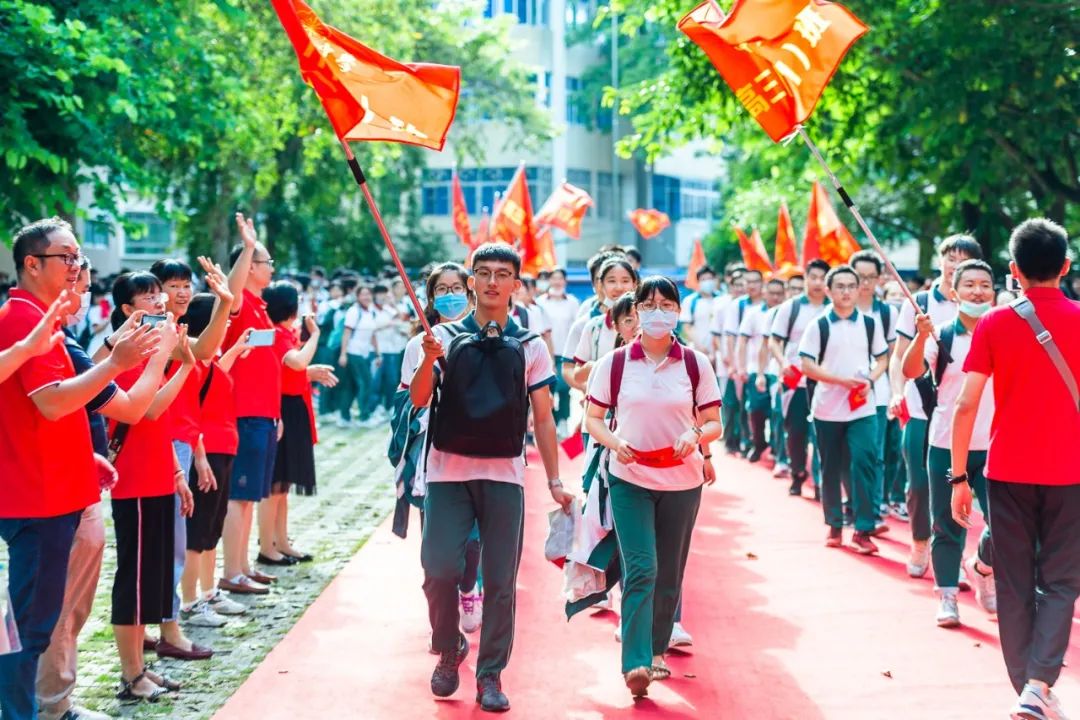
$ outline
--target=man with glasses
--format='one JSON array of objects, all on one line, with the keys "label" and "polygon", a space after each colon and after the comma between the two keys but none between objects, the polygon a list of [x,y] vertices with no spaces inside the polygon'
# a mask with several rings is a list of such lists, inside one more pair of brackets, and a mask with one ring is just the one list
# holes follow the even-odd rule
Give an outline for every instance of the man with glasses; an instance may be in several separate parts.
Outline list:
[{"label": "man with glasses", "polygon": [[888,349],[880,322],[875,317],[861,313],[856,306],[860,278],[849,265],[840,265],[829,271],[826,281],[833,308],[808,325],[798,347],[804,374],[817,385],[812,390],[811,409],[822,460],[822,501],[826,523],[829,527],[826,547],[841,547],[843,543],[843,519],[841,487],[850,486],[855,530],[851,543],[859,554],[876,554],[878,549],[871,539],[878,525],[877,509],[873,504],[873,489],[877,456],[877,420],[873,395],[874,383],[886,372]]}]

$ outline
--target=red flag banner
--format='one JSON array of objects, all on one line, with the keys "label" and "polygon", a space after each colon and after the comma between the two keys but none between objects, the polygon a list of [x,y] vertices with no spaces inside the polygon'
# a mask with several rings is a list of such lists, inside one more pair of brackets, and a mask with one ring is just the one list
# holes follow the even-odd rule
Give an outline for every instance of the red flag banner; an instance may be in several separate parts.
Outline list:
[{"label": "red flag banner", "polygon": [[669,216],[665,213],[654,209],[635,209],[629,213],[629,218],[634,227],[645,240],[650,239],[655,237],[661,233],[671,224]]},{"label": "red flag banner", "polygon": [[695,239],[691,257],[688,264],[686,278],[684,283],[686,287],[692,290],[696,290],[698,286],[697,274],[698,270],[706,265],[706,258],[700,238]]},{"label": "red flag banner", "polygon": [[860,247],[846,227],[841,223],[825,190],[816,180],[813,185],[803,243],[803,266],[818,257],[832,265],[845,264]]},{"label": "red flag banner", "polygon": [[536,215],[535,220],[538,225],[549,225],[561,229],[574,239],[580,239],[581,225],[583,217],[593,204],[593,200],[585,190],[563,182],[552,194]]},{"label": "red flag banner", "polygon": [[766,131],[775,142],[784,138],[809,117],[848,49],[868,28],[843,6],[821,0],[736,0],[730,14],[725,15],[713,0],[706,0],[683,18],[677,27],[705,52],[745,109]]},{"label": "red flag banner", "polygon": [[547,226],[535,232],[535,251],[527,256],[523,251],[522,271],[535,277],[541,272],[553,270],[557,264],[554,242],[551,229]]},{"label": "red flag banner", "polygon": [[799,261],[796,243],[796,237],[791,218],[785,202],[781,202],[778,217],[774,257],[774,265],[776,273],[785,280],[797,271]]},{"label": "red flag banner", "polygon": [[744,265],[748,269],[768,273],[773,270],[769,257],[759,233],[756,227],[752,232],[752,237],[747,237],[743,230],[737,226],[733,226],[737,236]]},{"label": "red flag banner", "polygon": [[460,67],[417,63],[403,64],[380,54],[340,31],[323,23],[310,7],[300,0],[270,0],[297,54],[303,79],[317,93],[339,139],[362,141],[379,140],[413,144],[437,150],[442,150],[456,111],[460,87]]},{"label": "red flag banner", "polygon": [[527,180],[525,166],[520,165],[492,215],[492,239],[510,244],[517,244],[522,257],[523,267],[535,261],[539,251],[535,235],[535,226],[531,200]]},{"label": "red flag banner", "polygon": [[468,247],[472,247],[471,230],[468,212],[459,176],[455,167],[452,173],[452,184],[451,188],[452,198],[452,218],[454,230],[463,244]]}]

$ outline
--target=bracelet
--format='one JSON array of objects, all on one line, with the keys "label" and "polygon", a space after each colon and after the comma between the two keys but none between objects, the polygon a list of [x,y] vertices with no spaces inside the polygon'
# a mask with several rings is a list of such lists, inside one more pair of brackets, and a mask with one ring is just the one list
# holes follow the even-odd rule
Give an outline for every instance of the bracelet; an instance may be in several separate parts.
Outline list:
[{"label": "bracelet", "polygon": [[107,336],[103,343],[106,348],[110,351],[111,351],[115,348],[114,347]]},{"label": "bracelet", "polygon": [[713,456],[710,454],[702,456],[705,460],[709,460],[712,459]]},{"label": "bracelet", "polygon": [[183,476],[186,474],[184,470],[180,469],[176,469],[175,471],[174,469],[174,477]]},{"label": "bracelet", "polygon": [[560,479],[556,478],[556,479],[548,481],[548,485],[549,489],[563,488],[563,485]]}]

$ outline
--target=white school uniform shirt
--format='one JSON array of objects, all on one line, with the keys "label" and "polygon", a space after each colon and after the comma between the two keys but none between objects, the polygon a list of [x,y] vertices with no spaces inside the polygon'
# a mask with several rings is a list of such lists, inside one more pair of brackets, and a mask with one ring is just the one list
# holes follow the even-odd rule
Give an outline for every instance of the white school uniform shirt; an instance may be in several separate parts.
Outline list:
[{"label": "white school uniform shirt", "polygon": [[[952,325],[955,333],[950,354],[952,361],[946,366],[938,387],[938,403],[929,424],[929,444],[933,447],[949,450],[951,446],[951,429],[956,406],[966,374],[962,370],[971,346],[971,335],[957,318],[953,323],[935,327],[937,337],[945,327]],[[991,427],[995,410],[993,386],[993,377],[987,380],[979,405],[970,445],[971,451],[985,451],[989,449]],[[933,338],[927,338],[924,356],[929,368],[935,368],[939,348]]]},{"label": "white school uniform shirt", "polygon": [[[886,342],[890,347],[895,343],[897,336],[896,330],[899,312],[897,308],[875,298],[870,312],[884,329],[885,323],[883,319],[883,313],[888,311],[889,317],[888,327],[889,331],[885,338]],[[887,407],[891,399],[891,388],[887,371],[874,384],[874,397],[876,407]]]},{"label": "white school uniform shirt", "polygon": [[346,311],[344,326],[352,331],[346,350],[347,355],[368,356],[374,352],[374,345],[373,340],[377,324],[378,312],[373,305],[365,311],[359,303],[355,303]]},{"label": "white school uniform shirt", "polygon": [[761,372],[758,355],[760,351],[762,342],[765,335],[767,318],[770,311],[763,301],[758,305],[748,307],[739,328],[738,335],[747,338],[746,363],[748,374],[756,374]]},{"label": "white school uniform shirt", "polygon": [[[737,299],[729,295],[722,295],[715,301],[713,309],[713,318],[710,325],[710,333],[714,341],[719,341],[723,348],[724,336],[724,326],[727,307]],[[715,371],[718,379],[726,380],[728,376],[728,370],[723,361],[723,351],[716,351]]]},{"label": "white school uniform shirt", "polygon": [[692,341],[693,348],[712,356],[712,326],[713,316],[719,303],[719,297],[715,294],[706,296],[694,291],[681,302],[680,322],[689,326],[688,338]]},{"label": "white school uniform shirt", "polygon": [[[818,361],[821,342],[820,328],[817,320],[809,324],[801,338],[798,350],[800,356],[809,358],[819,363],[826,372],[845,378],[851,378],[861,375],[868,378],[872,366],[870,357],[879,358],[888,352],[881,325],[875,317],[872,347],[867,348],[867,333],[863,314],[856,310],[846,319],[841,319],[832,309],[825,314],[830,324],[830,336],[824,356]],[[840,385],[819,382],[815,390],[811,410],[812,417],[818,420],[836,422],[848,422],[877,414],[875,404],[868,401],[856,410],[851,410],[849,403],[850,389]]]},{"label": "white school uniform shirt", "polygon": [[[645,355],[639,340],[629,346],[618,398],[614,403],[610,392],[611,370],[614,353],[608,353],[599,361],[590,377],[588,395],[590,403],[606,408],[616,405],[617,434],[633,448],[644,452],[673,447],[676,439],[697,424],[693,411],[721,406],[720,386],[713,374],[708,372],[708,358],[701,352],[687,348],[675,340],[667,357],[657,365]],[[622,480],[651,490],[674,491],[693,489],[703,484],[703,456],[698,448],[680,464],[671,468],[654,468],[635,463],[623,466],[614,454],[610,454],[609,473]],[[700,374],[696,397],[691,397],[692,386],[685,367],[684,353],[695,352]]]},{"label": "white school uniform shirt", "polygon": [[[929,292],[928,305],[928,314],[935,326],[947,324],[956,318],[958,311],[958,305],[945,297],[936,283]],[[910,340],[914,338],[916,333],[915,322],[915,310],[911,303],[905,300],[900,309],[897,324],[897,334]],[[905,383],[905,398],[909,414],[913,418],[927,420],[923,407],[921,397],[912,379]]]},{"label": "white school uniform shirt", "polygon": [[[808,296],[803,294],[787,300],[779,305],[773,318],[770,330],[771,336],[785,343],[784,356],[787,363],[801,370],[801,362],[799,358],[799,345],[807,327],[819,317],[828,307],[827,301],[819,305],[812,304]],[[789,336],[787,331],[795,303],[799,304],[799,309]],[[799,382],[798,387],[806,388],[806,378],[802,377]]]},{"label": "white school uniform shirt", "polygon": [[596,296],[592,295],[580,304],[577,310],[576,317],[579,318],[586,318],[590,317],[594,309],[598,303]]},{"label": "white school uniform shirt", "polygon": [[[463,482],[480,479],[509,483],[524,486],[525,468],[524,454],[513,458],[478,458],[443,452],[432,445],[428,452],[426,477],[427,483],[444,482]],[[523,347],[526,361],[525,377],[529,392],[553,385],[555,381],[552,359],[543,340],[537,337],[526,342]],[[447,349],[453,336],[445,323],[432,328],[436,336]],[[444,381],[452,382],[451,378]]]},{"label": "white school uniform shirt", "polygon": [[[760,318],[759,331],[761,337],[757,352],[760,352],[760,343],[766,343],[771,335],[771,329],[780,305],[771,308],[767,308],[765,312]],[[779,377],[781,369],[780,365],[770,350],[766,350],[767,363],[764,371],[766,375],[774,377]]]},{"label": "white school uniform shirt", "polygon": [[596,361],[613,350],[618,336],[616,331],[610,323],[610,317],[606,315],[601,315],[589,319],[583,328],[578,344],[573,355],[573,359],[576,364],[583,364]]},{"label": "white school uniform shirt", "polygon": [[400,309],[394,304],[387,304],[377,310],[377,318],[378,328],[375,334],[380,353],[394,354],[403,352],[409,338],[408,331],[410,324],[399,319],[401,314]]},{"label": "white school uniform shirt", "polygon": [[547,315],[550,324],[552,345],[558,357],[563,358],[569,358],[563,353],[572,326],[576,318],[580,303],[575,296],[568,294],[561,297],[556,297],[549,295],[544,295],[537,299],[537,304],[543,308]]}]

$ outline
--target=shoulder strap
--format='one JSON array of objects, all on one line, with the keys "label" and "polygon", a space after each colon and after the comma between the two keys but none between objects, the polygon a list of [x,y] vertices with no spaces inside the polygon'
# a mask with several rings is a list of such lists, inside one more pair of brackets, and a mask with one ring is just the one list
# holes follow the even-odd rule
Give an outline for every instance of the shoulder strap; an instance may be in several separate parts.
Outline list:
[{"label": "shoulder strap", "polygon": [[864,324],[866,329],[868,357],[870,358],[871,366],[873,368],[873,344],[875,324],[875,318],[871,315],[863,315]]},{"label": "shoulder strap", "polygon": [[737,315],[738,319],[738,325],[741,325],[742,320],[744,316],[744,313],[748,304],[748,303],[743,301],[748,298],[741,298],[738,302],[738,311]]},{"label": "shoulder strap", "polygon": [[692,396],[692,403],[695,410],[697,406],[696,399],[696,395],[700,379],[700,370],[696,353],[691,347],[685,347],[683,357],[686,370],[691,384]]},{"label": "shoulder strap", "polygon": [[954,325],[950,325],[941,329],[939,336],[938,347],[938,352],[935,363],[934,374],[935,385],[939,385],[943,377],[945,370],[952,361],[951,352],[955,337],[955,330]]},{"label": "shoulder strap", "polygon": [[206,377],[199,392],[199,405],[202,406],[205,401],[207,395],[210,388],[214,370],[214,364],[211,362]]},{"label": "shoulder strap", "polygon": [[1080,389],[1068,363],[1053,339],[1051,334],[1038,317],[1034,306],[1027,297],[1022,297],[1010,303],[1010,308],[1026,321],[1034,333],[1038,342],[1044,349],[1065,383],[1071,395],[1074,407],[1080,411]]},{"label": "shoulder strap", "polygon": [[891,314],[892,310],[890,305],[884,302],[876,301],[882,323],[883,334],[883,338],[888,345],[888,339],[891,326]]},{"label": "shoulder strap", "polygon": [[609,381],[609,393],[610,403],[612,410],[616,407],[626,363],[626,345],[613,352],[612,364]]},{"label": "shoulder strap", "polygon": [[789,314],[785,344],[790,342],[793,330],[800,312],[802,303],[798,298],[791,301],[791,308]]},{"label": "shoulder strap", "polygon": [[822,364],[824,359],[829,339],[831,326],[827,314],[818,318],[818,323],[820,338],[818,359],[818,364]]},{"label": "shoulder strap", "polygon": [[516,303],[514,316],[518,318],[520,327],[527,330],[529,327],[529,319],[528,308],[520,303]]},{"label": "shoulder strap", "polygon": [[916,303],[920,310],[924,314],[928,314],[929,310],[929,292],[925,291],[921,291],[915,295]]}]

